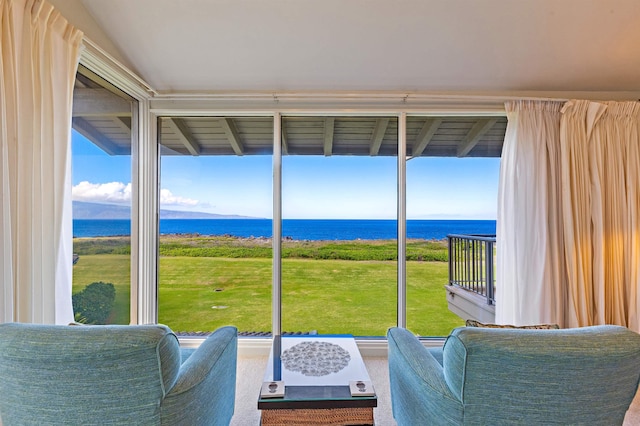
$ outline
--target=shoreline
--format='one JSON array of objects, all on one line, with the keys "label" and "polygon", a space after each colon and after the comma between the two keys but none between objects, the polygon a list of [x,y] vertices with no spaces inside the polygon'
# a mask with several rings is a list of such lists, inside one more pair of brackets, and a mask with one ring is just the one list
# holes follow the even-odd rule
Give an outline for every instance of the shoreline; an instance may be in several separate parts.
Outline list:
[{"label": "shoreline", "polygon": [[[175,233],[159,234],[159,240],[166,239],[192,239],[229,240],[234,240],[246,242],[271,242],[273,237],[255,236],[250,236],[246,237],[229,234],[201,234],[197,233]],[[349,239],[324,239],[320,240],[308,239],[295,239],[290,236],[283,236],[281,242],[302,243],[326,243],[349,242],[373,243],[374,242],[396,242],[398,238],[390,238],[368,239],[363,238]],[[105,239],[130,239],[131,235],[112,235],[108,236],[80,236],[82,237],[73,236],[73,240]],[[447,237],[439,239],[435,238],[428,239],[422,238],[406,238],[406,242],[432,242],[436,243],[443,242],[447,242]]]},{"label": "shoreline", "polygon": [[[159,253],[161,257],[167,256],[233,258],[271,258],[273,251],[272,238],[262,237],[206,236],[198,234],[174,234],[161,236],[159,242]],[[292,258],[326,260],[331,259],[354,260],[396,260],[398,253],[398,243],[397,239],[387,240],[297,240],[283,238],[281,258]],[[111,254],[131,254],[131,239],[128,235],[114,237],[89,237],[75,238],[73,242],[73,252],[80,255]],[[448,240],[407,239],[406,250],[406,260],[431,261],[448,261]]]}]

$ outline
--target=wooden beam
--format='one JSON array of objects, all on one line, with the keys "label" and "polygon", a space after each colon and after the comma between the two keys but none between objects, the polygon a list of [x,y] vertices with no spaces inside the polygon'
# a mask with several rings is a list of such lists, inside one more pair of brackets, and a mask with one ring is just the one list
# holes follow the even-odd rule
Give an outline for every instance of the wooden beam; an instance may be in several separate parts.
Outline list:
[{"label": "wooden beam", "polygon": [[288,136],[287,131],[284,120],[282,118],[281,120],[281,138],[282,154],[288,154]]},{"label": "wooden beam", "polygon": [[78,117],[74,117],[72,120],[72,126],[75,130],[97,146],[110,155],[116,155],[123,154],[123,150],[106,137],[96,129],[88,122],[82,118]]},{"label": "wooden beam", "polygon": [[331,156],[333,147],[334,133],[335,117],[325,117],[324,122],[324,144],[323,142],[324,154],[326,156]]},{"label": "wooden beam", "polygon": [[236,127],[231,118],[224,118],[220,120],[220,122],[222,127],[226,134],[227,138],[235,153],[240,156],[244,154],[244,148],[242,144]]},{"label": "wooden beam", "polygon": [[195,156],[199,156],[201,151],[201,147],[194,137],[190,130],[182,118],[177,118],[174,117],[166,119],[167,124],[171,129],[174,132],[191,155]]},{"label": "wooden beam", "polygon": [[184,154],[175,150],[164,145],[160,144],[159,147],[159,154],[162,156],[169,155],[173,156],[174,155],[179,156],[183,156]]},{"label": "wooden beam", "polygon": [[130,133],[131,131],[131,120],[127,121],[126,122],[125,117],[119,116],[121,117],[115,117],[113,121],[114,121],[114,124],[121,128],[121,129]]},{"label": "wooden beam", "polygon": [[376,120],[375,126],[370,142],[370,155],[374,156],[378,155],[380,148],[388,126],[390,120],[387,118],[381,118]]},{"label": "wooden beam", "polygon": [[427,118],[421,130],[416,138],[411,154],[412,157],[420,157],[432,139],[441,124],[444,119],[438,118]]},{"label": "wooden beam", "polygon": [[482,119],[477,121],[460,145],[458,146],[457,153],[457,157],[463,157],[467,155],[475,146],[479,141],[493,126],[497,121],[497,119]]},{"label": "wooden beam", "polygon": [[124,116],[131,117],[131,102],[117,96],[105,89],[99,88],[95,89],[83,88],[75,88],[73,92],[73,109],[72,113],[73,117],[85,117]]}]

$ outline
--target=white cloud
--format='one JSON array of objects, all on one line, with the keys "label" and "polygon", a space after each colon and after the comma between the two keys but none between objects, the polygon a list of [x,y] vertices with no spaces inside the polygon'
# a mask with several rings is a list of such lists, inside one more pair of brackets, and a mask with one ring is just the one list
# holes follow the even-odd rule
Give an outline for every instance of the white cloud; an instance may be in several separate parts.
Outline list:
[{"label": "white cloud", "polygon": [[178,206],[193,207],[199,204],[198,200],[191,199],[173,195],[170,190],[166,189],[161,189],[160,194],[160,206]]},{"label": "white cloud", "polygon": [[[83,181],[72,188],[72,200],[77,201],[104,203],[131,204],[131,183],[113,182],[100,184]],[[194,207],[200,204],[198,200],[173,195],[169,189],[161,189],[160,194],[160,203],[161,207],[168,206]]]},{"label": "white cloud", "polygon": [[121,182],[113,182],[101,184],[95,184],[87,181],[83,181],[72,188],[72,199],[75,201],[94,202],[101,203],[110,203],[129,204],[131,201],[131,183],[125,184]]}]

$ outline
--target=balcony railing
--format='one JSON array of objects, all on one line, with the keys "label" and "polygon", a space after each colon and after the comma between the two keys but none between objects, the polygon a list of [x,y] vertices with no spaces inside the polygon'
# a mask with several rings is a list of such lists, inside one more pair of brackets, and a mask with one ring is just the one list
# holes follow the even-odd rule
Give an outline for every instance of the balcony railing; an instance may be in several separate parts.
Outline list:
[{"label": "balcony railing", "polygon": [[495,305],[495,283],[495,245],[496,239],[495,235],[466,235],[452,234],[448,236],[449,258],[449,284],[477,294],[485,298],[487,305]]}]

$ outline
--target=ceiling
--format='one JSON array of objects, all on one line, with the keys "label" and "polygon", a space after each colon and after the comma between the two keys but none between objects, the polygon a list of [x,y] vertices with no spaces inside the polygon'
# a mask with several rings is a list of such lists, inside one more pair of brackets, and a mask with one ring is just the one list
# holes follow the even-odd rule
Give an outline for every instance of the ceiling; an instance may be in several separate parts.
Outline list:
[{"label": "ceiling", "polygon": [[[65,16],[148,84],[159,99],[183,96],[260,93],[340,93],[352,96],[395,93],[506,96],[526,93],[535,96],[575,93],[588,97],[590,93],[603,92],[628,98],[640,92],[640,1],[634,0],[321,0],[50,0]],[[325,113],[303,117],[283,116],[283,153],[317,155],[396,155],[398,116],[359,116]],[[247,155],[271,152],[273,126],[271,118],[224,115],[161,117],[159,125],[163,154],[200,155]],[[506,125],[506,117],[443,115],[439,117],[407,117],[407,155],[412,156],[500,156]],[[130,153],[131,106],[99,93],[85,90],[98,87],[84,82],[77,86],[76,100],[74,127],[113,155]]]},{"label": "ceiling", "polygon": [[[56,0],[55,4],[67,9],[84,7],[127,64],[156,90],[162,92],[273,91],[502,91],[640,91],[640,1],[633,0],[317,0]],[[84,32],[91,37],[98,30],[85,24]]]}]

